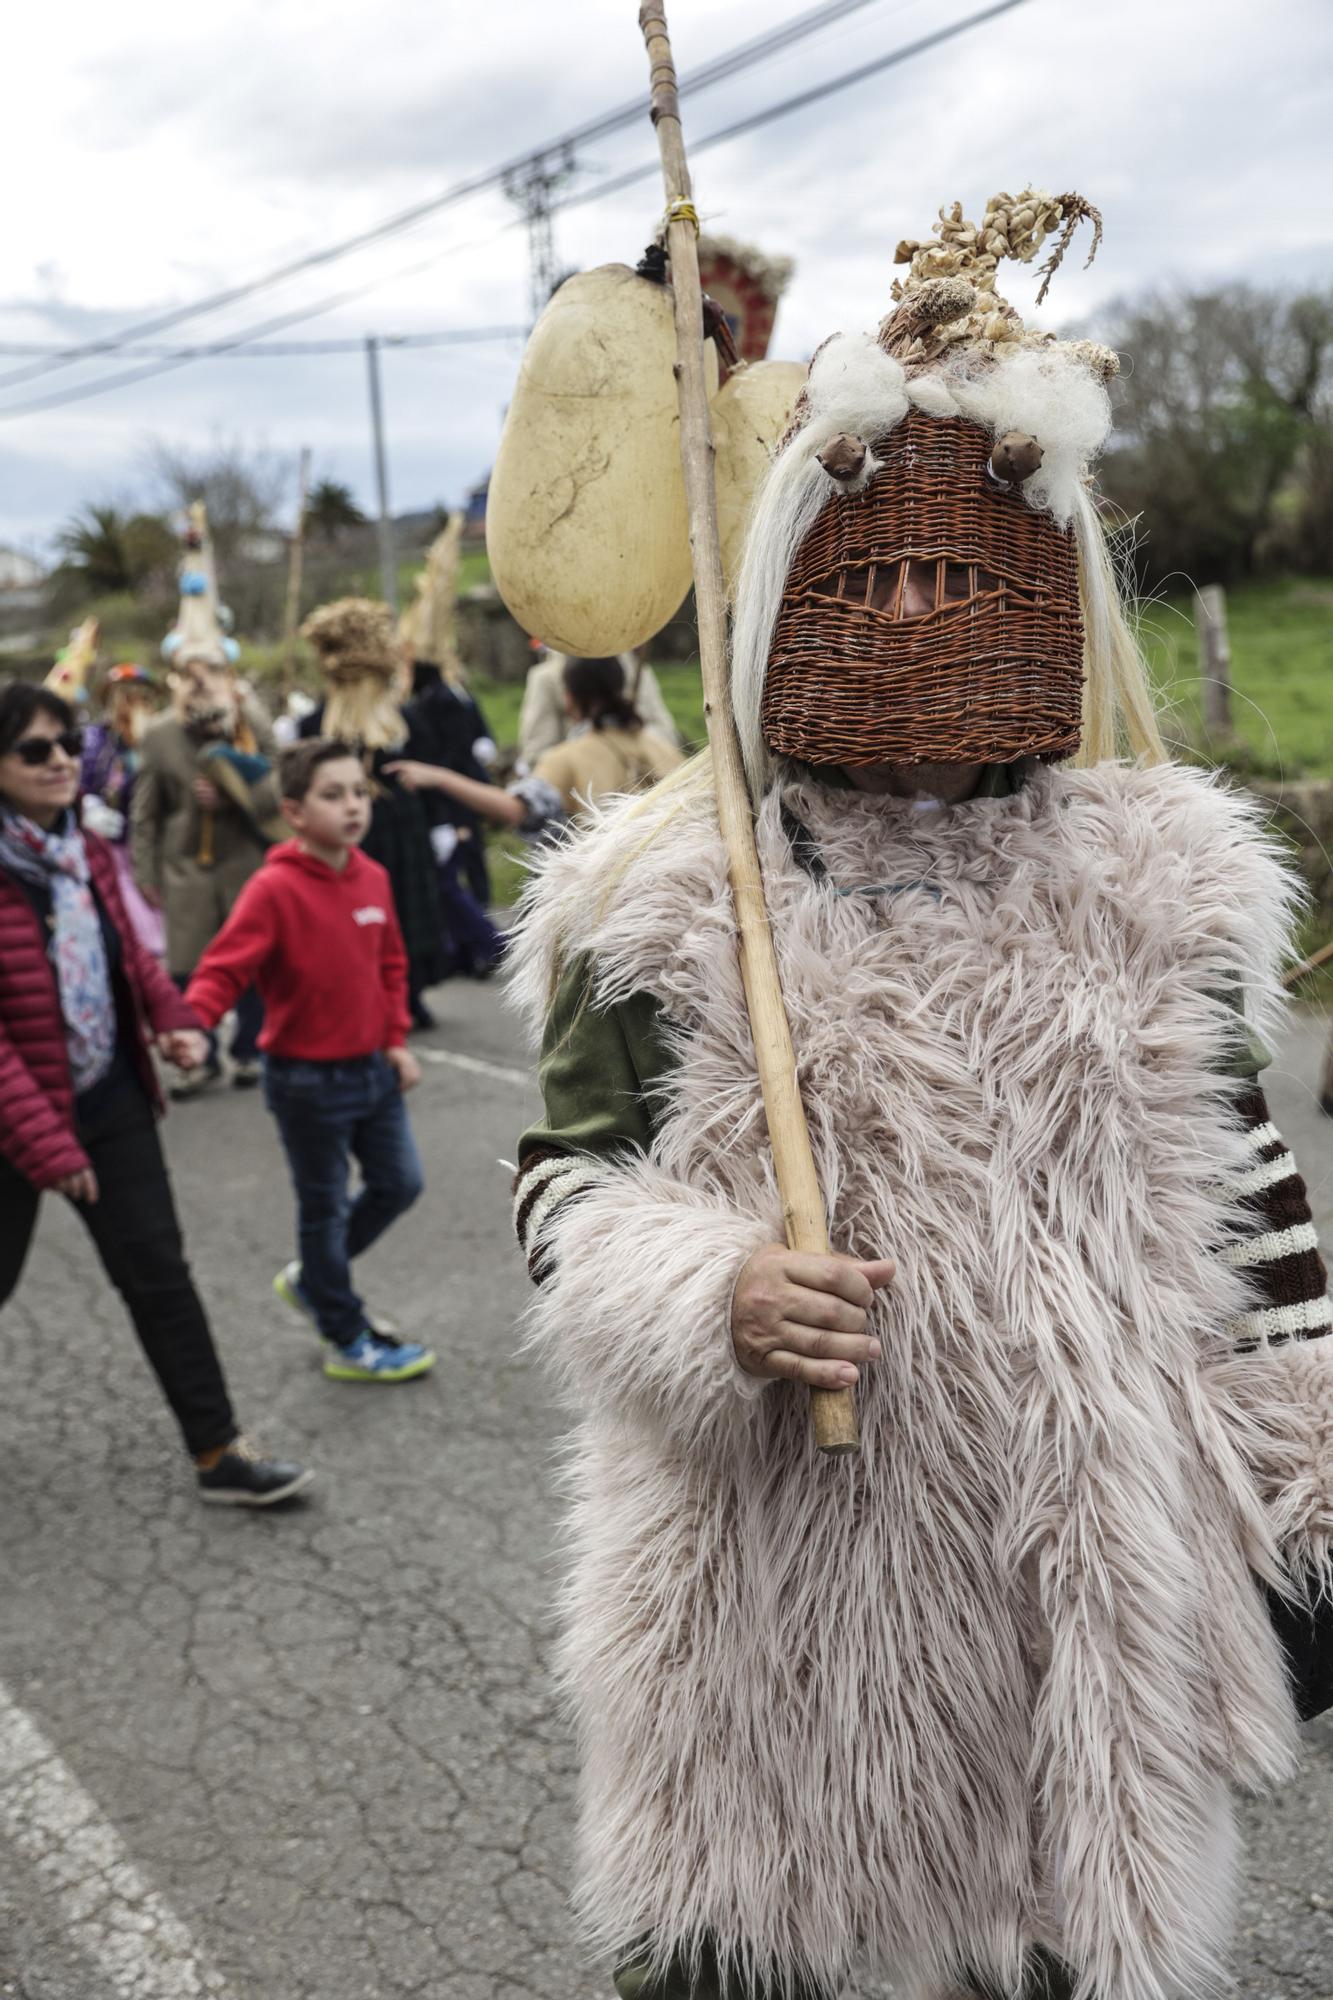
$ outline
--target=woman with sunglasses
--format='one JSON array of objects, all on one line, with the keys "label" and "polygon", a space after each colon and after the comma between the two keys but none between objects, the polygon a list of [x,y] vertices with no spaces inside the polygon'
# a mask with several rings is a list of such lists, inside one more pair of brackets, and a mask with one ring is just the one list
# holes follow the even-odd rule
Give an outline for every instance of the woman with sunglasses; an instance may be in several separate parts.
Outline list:
[{"label": "woman with sunglasses", "polygon": [[75,810],[82,740],[69,705],[47,688],[13,683],[0,690],[0,1306],[14,1292],[31,1242],[42,1191],[53,1190],[70,1198],[126,1306],[193,1459],[201,1498],[214,1503],[262,1506],[293,1497],[313,1476],[296,1464],[261,1459],[240,1436],[211,1332],[188,1269],[154,1116],[163,1108],[147,1041],[182,1068],[204,1060],[205,1039],[175,987],[138,941],[124,907],[111,850],[98,836],[80,830]]}]

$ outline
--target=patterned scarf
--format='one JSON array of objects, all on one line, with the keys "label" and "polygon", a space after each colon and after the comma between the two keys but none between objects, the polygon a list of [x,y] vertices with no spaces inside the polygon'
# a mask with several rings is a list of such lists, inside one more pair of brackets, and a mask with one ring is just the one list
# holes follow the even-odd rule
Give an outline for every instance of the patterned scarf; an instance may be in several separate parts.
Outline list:
[{"label": "patterned scarf", "polygon": [[116,1041],[116,1016],[101,922],[90,883],[90,871],[83,837],[72,814],[66,814],[56,828],[47,833],[23,816],[7,812],[0,818],[0,864],[50,893],[53,915],[51,958],[56,973],[73,1085],[76,1093],[88,1089],[109,1071]]}]

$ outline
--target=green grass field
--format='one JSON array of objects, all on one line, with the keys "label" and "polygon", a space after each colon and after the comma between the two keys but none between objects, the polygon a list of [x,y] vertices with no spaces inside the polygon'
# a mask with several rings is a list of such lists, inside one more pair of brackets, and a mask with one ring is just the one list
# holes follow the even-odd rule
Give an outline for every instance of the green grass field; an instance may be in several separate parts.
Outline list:
[{"label": "green grass field", "polygon": [[1169,737],[1234,765],[1241,774],[1284,779],[1333,777],[1333,578],[1308,578],[1244,586],[1228,592],[1228,619],[1232,659],[1234,746],[1206,744],[1200,714],[1199,650],[1192,599],[1170,598],[1143,608],[1140,632],[1166,712],[1164,720]]}]

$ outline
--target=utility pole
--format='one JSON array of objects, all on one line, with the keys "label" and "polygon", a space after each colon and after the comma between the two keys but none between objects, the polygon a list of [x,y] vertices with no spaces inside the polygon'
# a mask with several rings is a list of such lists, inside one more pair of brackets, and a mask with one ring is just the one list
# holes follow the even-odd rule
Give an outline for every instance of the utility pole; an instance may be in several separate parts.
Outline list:
[{"label": "utility pole", "polygon": [[365,341],[379,512],[378,525],[382,596],[396,615],[398,609],[397,581],[392,522],[390,513],[379,364],[379,339],[368,335]]},{"label": "utility pole", "polygon": [[523,211],[528,225],[530,267],[530,311],[532,324],[538,318],[557,281],[550,197],[555,190],[571,178],[578,166],[572,144],[551,151],[534,155],[506,174],[503,184],[505,195]]}]

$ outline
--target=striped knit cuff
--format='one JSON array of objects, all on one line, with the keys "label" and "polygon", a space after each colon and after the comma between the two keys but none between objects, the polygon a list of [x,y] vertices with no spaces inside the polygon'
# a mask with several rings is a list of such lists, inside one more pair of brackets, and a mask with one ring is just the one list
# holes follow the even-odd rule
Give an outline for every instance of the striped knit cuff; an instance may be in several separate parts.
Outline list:
[{"label": "striped knit cuff", "polygon": [[523,1159],[513,1182],[513,1221],[519,1245],[534,1283],[542,1284],[551,1273],[550,1257],[544,1241],[545,1231],[558,1208],[596,1183],[596,1165],[589,1157],[552,1148],[536,1148]]},{"label": "striped knit cuff", "polygon": [[1238,1098],[1238,1109],[1246,1129],[1249,1152],[1247,1165],[1231,1178],[1230,1191],[1237,1199],[1245,1224],[1221,1252],[1224,1261],[1250,1280],[1254,1303],[1232,1326],[1237,1346],[1244,1351],[1327,1335],[1331,1329],[1326,1269],[1320,1254],[1305,1184],[1278,1128],[1272,1123],[1263,1091],[1255,1085]]}]

